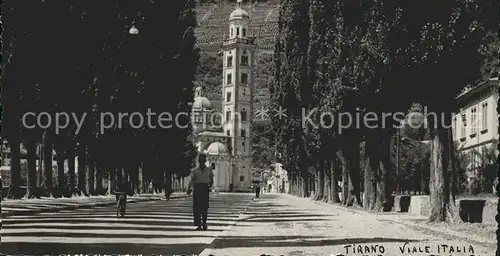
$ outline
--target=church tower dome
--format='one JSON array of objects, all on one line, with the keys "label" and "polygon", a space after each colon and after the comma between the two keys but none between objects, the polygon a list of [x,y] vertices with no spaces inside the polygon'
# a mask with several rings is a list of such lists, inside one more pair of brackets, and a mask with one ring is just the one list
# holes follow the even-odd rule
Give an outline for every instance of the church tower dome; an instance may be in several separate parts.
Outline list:
[{"label": "church tower dome", "polygon": [[229,21],[240,20],[249,20],[250,17],[249,16],[248,12],[247,12],[241,8],[242,0],[238,0],[237,2],[238,4],[237,8],[230,14],[230,18]]},{"label": "church tower dome", "polygon": [[193,107],[195,109],[211,109],[212,107],[210,100],[207,98],[202,96],[202,87],[197,87],[195,90],[195,95]]},{"label": "church tower dome", "polygon": [[229,21],[229,37],[230,39],[247,38],[248,36],[248,30],[250,21],[250,17],[247,11],[243,10],[241,4],[242,6],[242,0],[238,0],[238,4],[235,10],[230,14]]}]

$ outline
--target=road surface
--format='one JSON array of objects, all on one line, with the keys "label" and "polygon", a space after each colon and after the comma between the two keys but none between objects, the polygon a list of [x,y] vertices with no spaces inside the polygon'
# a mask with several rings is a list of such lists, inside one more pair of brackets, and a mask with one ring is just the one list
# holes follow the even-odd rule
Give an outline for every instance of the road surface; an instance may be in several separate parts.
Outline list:
[{"label": "road surface", "polygon": [[209,231],[195,231],[192,220],[191,210],[192,198],[184,198],[168,201],[158,201],[129,204],[126,219],[116,219],[114,207],[106,207],[14,217],[5,220],[2,235],[1,253],[10,254],[60,254],[64,253],[107,254],[218,255],[252,256],[265,254],[298,256],[303,255],[390,255],[476,255],[487,256],[495,254],[495,241],[479,241],[469,238],[467,234],[459,237],[440,232],[417,228],[395,222],[396,215],[378,215],[356,212],[337,206],[314,202],[308,199],[302,199],[287,195],[266,194],[253,202],[251,194],[222,194],[213,195],[209,212]]}]

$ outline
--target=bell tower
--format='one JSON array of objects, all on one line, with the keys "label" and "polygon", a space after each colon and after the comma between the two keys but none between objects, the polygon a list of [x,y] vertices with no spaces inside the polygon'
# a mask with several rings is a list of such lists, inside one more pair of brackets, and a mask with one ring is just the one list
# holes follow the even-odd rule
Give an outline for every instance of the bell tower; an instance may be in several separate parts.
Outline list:
[{"label": "bell tower", "polygon": [[223,43],[223,77],[222,94],[223,104],[223,130],[230,139],[232,154],[234,159],[233,182],[236,190],[241,190],[245,187],[250,187],[252,176],[251,166],[252,162],[251,127],[251,123],[253,116],[253,70],[254,48],[253,38],[249,37],[249,28],[250,18],[247,12],[242,9],[242,0],[238,0],[236,9],[231,14],[229,20],[229,34]]}]

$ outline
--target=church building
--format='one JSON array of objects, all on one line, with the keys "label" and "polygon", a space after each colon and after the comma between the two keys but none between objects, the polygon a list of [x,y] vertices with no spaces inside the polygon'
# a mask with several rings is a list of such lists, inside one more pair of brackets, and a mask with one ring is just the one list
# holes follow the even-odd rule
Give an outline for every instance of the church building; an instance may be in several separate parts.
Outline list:
[{"label": "church building", "polygon": [[254,175],[252,168],[251,122],[253,117],[253,83],[252,78],[254,51],[254,40],[249,35],[249,28],[250,18],[248,14],[241,6],[242,0],[238,0],[236,9],[229,16],[229,34],[222,44],[223,60],[223,69],[222,100],[220,109],[216,109],[208,98],[204,97],[201,86],[196,88],[194,101],[192,108],[193,131],[197,150],[207,155],[207,166],[212,167],[215,175],[214,184],[214,190],[219,191],[250,192]]}]

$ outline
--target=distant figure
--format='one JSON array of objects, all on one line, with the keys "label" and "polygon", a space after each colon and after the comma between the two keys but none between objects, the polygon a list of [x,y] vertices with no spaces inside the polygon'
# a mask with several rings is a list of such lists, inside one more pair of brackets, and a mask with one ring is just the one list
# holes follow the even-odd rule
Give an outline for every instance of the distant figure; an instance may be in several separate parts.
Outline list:
[{"label": "distant figure", "polygon": [[258,183],[256,183],[254,187],[255,189],[256,198],[259,198],[260,192],[260,184]]},{"label": "distant figure", "polygon": [[151,195],[153,192],[153,181],[150,181],[149,184],[148,190]]},{"label": "distant figure", "polygon": [[199,167],[192,171],[187,193],[190,194],[192,189],[194,189],[193,194],[193,209],[194,223],[197,228],[196,230],[201,230],[203,225],[203,230],[207,230],[207,217],[209,205],[209,200],[210,188],[212,187],[214,179],[214,175],[212,169],[205,166],[206,160],[206,156],[203,154],[199,154],[198,159]]},{"label": "distant figure", "polygon": [[129,186],[125,179],[121,181],[116,183],[115,188],[115,194],[117,205],[117,217],[119,218],[120,216],[123,217],[125,213],[127,197],[127,195],[130,191]]}]

